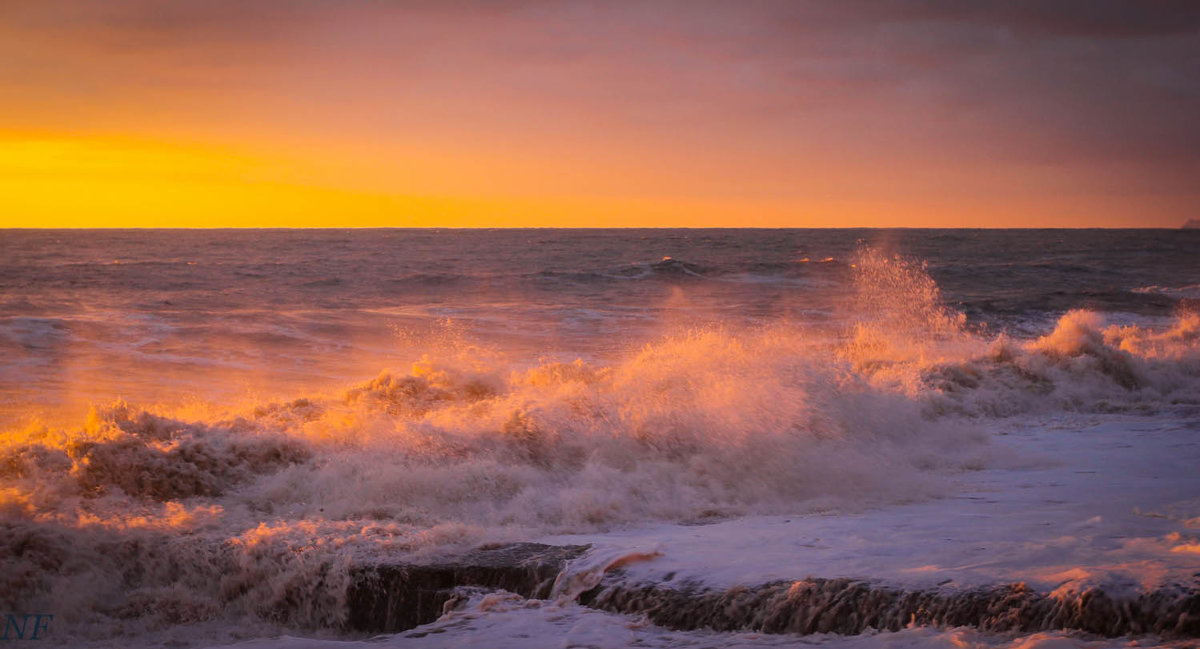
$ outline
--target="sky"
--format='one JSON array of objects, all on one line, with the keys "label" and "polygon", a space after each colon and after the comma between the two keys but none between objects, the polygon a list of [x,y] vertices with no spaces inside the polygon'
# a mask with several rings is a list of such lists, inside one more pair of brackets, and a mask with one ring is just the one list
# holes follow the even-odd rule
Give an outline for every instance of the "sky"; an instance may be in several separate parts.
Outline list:
[{"label": "sky", "polygon": [[0,227],[505,227],[1175,227],[1200,215],[1200,5],[1190,0],[763,0],[430,2],[370,0],[3,0],[0,4]]}]

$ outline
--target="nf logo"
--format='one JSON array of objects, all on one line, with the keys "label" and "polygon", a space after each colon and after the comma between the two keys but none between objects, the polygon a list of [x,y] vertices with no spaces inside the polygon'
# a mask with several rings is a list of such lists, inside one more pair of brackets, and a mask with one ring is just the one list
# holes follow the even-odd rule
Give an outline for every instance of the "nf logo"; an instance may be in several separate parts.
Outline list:
[{"label": "nf logo", "polygon": [[4,630],[0,640],[38,640],[45,635],[54,616],[50,614],[4,614]]}]

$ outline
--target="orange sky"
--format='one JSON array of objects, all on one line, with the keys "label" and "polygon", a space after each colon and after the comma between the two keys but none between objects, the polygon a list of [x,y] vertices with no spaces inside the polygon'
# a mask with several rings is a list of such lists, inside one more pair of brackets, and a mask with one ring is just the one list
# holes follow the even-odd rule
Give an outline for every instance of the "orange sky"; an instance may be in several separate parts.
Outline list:
[{"label": "orange sky", "polygon": [[0,5],[0,227],[250,226],[932,226],[936,227],[1175,226],[1200,215],[1200,53],[1197,5],[1161,3],[1151,12],[1134,3],[1099,0],[1066,11],[1040,3],[846,2],[361,2],[148,0],[76,1],[10,0]]}]

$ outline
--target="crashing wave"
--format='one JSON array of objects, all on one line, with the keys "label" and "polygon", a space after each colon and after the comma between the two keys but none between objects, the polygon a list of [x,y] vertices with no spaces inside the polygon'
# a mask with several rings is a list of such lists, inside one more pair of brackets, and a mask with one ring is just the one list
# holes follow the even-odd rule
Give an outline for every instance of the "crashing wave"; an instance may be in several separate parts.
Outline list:
[{"label": "crashing wave", "polygon": [[860,254],[853,322],[838,354],[876,385],[900,391],[925,404],[927,413],[999,416],[1064,409],[1090,411],[1155,411],[1175,405],[1200,403],[1200,313],[1185,303],[1167,328],[1159,330],[1133,325],[1108,325],[1100,313],[1076,309],[1061,316],[1050,333],[1032,340],[1019,341],[1002,332],[993,336],[983,326],[971,327],[963,314],[946,307],[939,290],[920,263],[900,257],[890,258],[868,248]]},{"label": "crashing wave", "polygon": [[551,362],[519,367],[470,346],[420,360],[407,371],[390,371],[347,389],[207,416],[150,411],[123,404],[97,409],[77,428],[30,427],[0,436],[0,607],[55,605],[69,610],[62,621],[117,635],[129,624],[172,623],[238,616],[291,625],[328,626],[344,619],[349,564],[382,555],[420,558],[485,542],[519,540],[532,534],[589,531],[645,521],[696,521],[735,515],[860,508],[946,494],[954,472],[986,467],[990,461],[984,433],[955,415],[1008,414],[1055,409],[1153,409],[1197,402],[1200,383],[1200,315],[1184,310],[1167,329],[1108,325],[1100,314],[1073,310],[1042,338],[1022,341],[978,327],[947,305],[921,263],[864,248],[855,261],[856,292],[846,303],[850,325],[831,332],[779,322],[747,330],[716,326],[669,335],[612,364]]}]

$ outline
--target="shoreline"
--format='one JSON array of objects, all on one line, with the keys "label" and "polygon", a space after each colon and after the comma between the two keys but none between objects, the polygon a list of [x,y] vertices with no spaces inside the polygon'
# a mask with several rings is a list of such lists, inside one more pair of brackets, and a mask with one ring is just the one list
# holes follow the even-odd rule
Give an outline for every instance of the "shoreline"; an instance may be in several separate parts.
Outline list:
[{"label": "shoreline", "polygon": [[[672,630],[750,631],[799,635],[824,634],[855,635],[877,631],[899,631],[913,624],[941,629],[966,627],[989,632],[1079,631],[1110,638],[1147,634],[1170,638],[1200,638],[1200,582],[1192,586],[1176,583],[1131,596],[1098,588],[1061,592],[1042,592],[1019,583],[960,589],[906,589],[874,583],[870,580],[809,578],[719,589],[692,582],[673,584],[633,581],[619,568],[605,574],[602,582],[576,595],[579,605],[625,615],[642,616],[651,623]],[[455,559],[436,564],[387,564],[356,568],[348,600],[348,628],[356,632],[393,634],[430,624],[478,595],[511,593],[526,599],[552,600],[571,559],[582,557],[586,547],[520,543],[475,550]],[[559,604],[575,600],[559,597]]]}]

